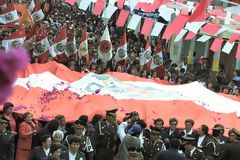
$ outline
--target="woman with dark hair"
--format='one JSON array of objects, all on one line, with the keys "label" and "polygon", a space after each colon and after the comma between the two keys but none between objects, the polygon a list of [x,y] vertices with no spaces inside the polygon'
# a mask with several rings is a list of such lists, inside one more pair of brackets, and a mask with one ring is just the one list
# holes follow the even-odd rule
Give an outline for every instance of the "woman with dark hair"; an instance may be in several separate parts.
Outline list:
[{"label": "woman with dark hair", "polygon": [[24,120],[20,125],[19,130],[19,138],[17,147],[17,151],[16,160],[28,160],[30,155],[31,148],[32,142],[32,136],[37,133],[37,131],[38,127],[36,123],[32,121],[32,114],[29,112],[27,112],[23,114],[22,117]]},{"label": "woman with dark hair", "polygon": [[17,134],[16,131],[16,121],[13,116],[13,111],[14,105],[12,103],[8,102],[6,102],[3,107],[3,113],[1,118],[7,121],[8,122],[8,126],[5,128],[10,131],[15,135]]},{"label": "woman with dark hair", "polygon": [[61,160],[60,157],[60,156],[62,152],[62,145],[60,144],[52,144],[50,148],[50,155],[48,159],[49,160]]}]

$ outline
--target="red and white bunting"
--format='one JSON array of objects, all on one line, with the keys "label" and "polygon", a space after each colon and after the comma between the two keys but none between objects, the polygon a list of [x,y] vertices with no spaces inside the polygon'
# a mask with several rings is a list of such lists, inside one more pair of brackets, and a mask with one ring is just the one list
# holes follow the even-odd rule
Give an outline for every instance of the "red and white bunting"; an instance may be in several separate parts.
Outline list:
[{"label": "red and white bunting", "polygon": [[81,41],[79,48],[79,57],[81,57],[81,58],[84,63],[88,63],[89,61],[88,46],[88,37],[87,28],[85,28],[85,29],[82,36]]},{"label": "red and white bunting", "polygon": [[112,45],[109,33],[108,26],[106,26],[106,27],[100,41],[100,43],[98,47],[98,57],[104,62],[108,62],[112,57]]},{"label": "red and white bunting", "polygon": [[127,51],[127,42],[126,37],[126,33],[124,30],[124,33],[119,44],[118,49],[117,47],[117,52],[114,58],[115,61],[117,65],[119,64],[124,65],[126,62],[127,56],[128,58]]},{"label": "red and white bunting", "polygon": [[6,37],[5,38],[2,42],[2,44],[6,51],[10,50],[11,49],[15,49],[21,47],[23,45],[24,41],[26,38],[25,32],[25,28],[22,28],[18,30],[10,35]]},{"label": "red and white bunting", "polygon": [[9,6],[1,12],[0,17],[0,23],[3,23],[5,25],[15,21],[19,20],[19,15],[18,17],[17,10],[15,8],[14,4],[9,4]]}]

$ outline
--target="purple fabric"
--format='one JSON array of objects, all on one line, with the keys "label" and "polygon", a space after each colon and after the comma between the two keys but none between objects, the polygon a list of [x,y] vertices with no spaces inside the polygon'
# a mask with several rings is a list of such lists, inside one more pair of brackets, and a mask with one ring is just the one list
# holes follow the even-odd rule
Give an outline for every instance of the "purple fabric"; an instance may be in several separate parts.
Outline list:
[{"label": "purple fabric", "polygon": [[28,55],[26,51],[24,49],[20,48],[21,49],[17,49],[6,52],[2,50],[0,50],[0,92],[0,103],[3,103],[6,99],[6,98],[10,96],[12,91],[12,86],[14,83],[16,79],[16,73],[21,70],[27,65],[28,61]]}]

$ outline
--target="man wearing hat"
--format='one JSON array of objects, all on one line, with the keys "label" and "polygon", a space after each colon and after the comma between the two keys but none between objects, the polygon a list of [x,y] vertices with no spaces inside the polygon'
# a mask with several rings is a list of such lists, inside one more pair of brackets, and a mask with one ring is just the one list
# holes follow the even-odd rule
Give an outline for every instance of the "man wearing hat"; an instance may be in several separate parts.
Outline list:
[{"label": "man wearing hat", "polygon": [[118,139],[117,138],[117,133],[118,125],[116,121],[116,115],[117,109],[112,109],[114,110],[107,110],[106,113],[106,120],[105,120],[102,122],[98,122],[98,125],[97,123],[95,133],[96,135],[96,160],[112,160],[115,154],[117,146]]},{"label": "man wearing hat", "polygon": [[129,151],[129,153],[128,160],[141,160],[141,157],[140,152],[136,151]]},{"label": "man wearing hat", "polygon": [[160,138],[160,132],[159,132],[156,130],[151,130],[150,134],[150,138],[146,138],[144,141],[144,145],[143,143],[144,148],[143,150],[144,160],[152,160],[153,158],[159,151],[166,150],[166,148],[163,142]]},{"label": "man wearing hat", "polygon": [[195,147],[195,142],[196,138],[185,136],[182,137],[183,142],[184,143],[182,143],[185,149],[185,156],[187,160],[204,160],[205,156],[202,150],[199,149]]},{"label": "man wearing hat", "polygon": [[8,122],[6,120],[0,119],[0,159],[3,160],[14,160],[14,136],[10,131],[6,130],[6,128],[8,124]]},{"label": "man wearing hat", "polygon": [[240,149],[239,151],[240,145],[240,130],[239,132],[236,128],[232,128],[234,129],[230,130],[229,136],[230,140],[231,143],[227,144],[226,145],[224,149],[223,156],[223,160],[239,160],[240,154]]}]

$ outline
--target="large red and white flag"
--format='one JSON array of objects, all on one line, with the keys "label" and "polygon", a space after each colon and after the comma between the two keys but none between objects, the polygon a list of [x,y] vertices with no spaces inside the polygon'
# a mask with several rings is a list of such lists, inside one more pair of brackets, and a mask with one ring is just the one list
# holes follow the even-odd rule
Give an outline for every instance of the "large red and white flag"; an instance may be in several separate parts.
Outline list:
[{"label": "large red and white flag", "polygon": [[63,26],[58,34],[54,40],[53,43],[50,48],[50,53],[53,58],[54,59],[58,61],[66,61],[67,59],[67,57],[65,53],[66,49],[67,39],[66,26]]},{"label": "large red and white flag", "polygon": [[47,62],[50,54],[49,53],[50,45],[47,37],[43,37],[43,39],[36,41],[35,45],[34,46],[33,53],[33,57],[38,57],[40,63],[44,63]]},{"label": "large red and white flag", "polygon": [[41,10],[41,6],[40,1],[37,0],[35,4],[34,10],[32,11],[33,13],[32,12],[32,17],[35,23],[36,22],[37,22],[43,19],[44,19],[45,16],[42,9]]},{"label": "large red and white flag", "polygon": [[151,47],[149,41],[149,39],[147,39],[146,45],[144,50],[140,55],[140,65],[144,67],[144,71],[145,70],[149,71],[151,66],[152,59],[151,52],[152,54]]},{"label": "large red and white flag", "polygon": [[152,61],[150,69],[154,69],[157,73],[157,74],[160,78],[164,78],[165,72],[165,68],[163,64],[163,60],[162,47],[162,43],[159,39],[156,46],[152,57]]},{"label": "large red and white flag", "polygon": [[[7,100],[15,104],[14,112],[23,113],[27,111],[33,113],[33,118],[41,120],[50,120],[60,113],[65,116],[67,122],[74,122],[80,115],[85,114],[90,118],[96,113],[105,115],[105,110],[116,108],[118,109],[117,116],[117,120],[122,120],[125,116],[125,114],[133,111],[137,111],[142,119],[146,120],[148,125],[152,124],[153,120],[160,117],[166,121],[171,117],[175,117],[179,120],[178,128],[185,128],[184,121],[189,118],[195,121],[194,129],[199,128],[201,124],[206,124],[211,128],[217,123],[223,124],[227,130],[233,127],[240,129],[240,99],[232,96],[228,97],[212,92],[197,82],[190,83],[185,85],[163,85],[163,80],[151,79],[147,79],[133,76],[126,73],[122,73],[92,74],[86,74],[72,71],[63,65],[53,61],[43,64],[30,64],[26,69],[19,73],[19,77],[15,83],[13,95]],[[165,127],[169,125],[167,123]]]},{"label": "large red and white flag", "polygon": [[81,40],[81,41],[78,52],[79,53],[79,57],[81,58],[84,63],[88,63],[89,61],[88,45],[88,37],[87,28],[85,27]]},{"label": "large red and white flag", "polygon": [[4,10],[0,13],[0,23],[4,23],[2,24],[6,25],[8,24],[19,20],[19,17],[16,9],[15,8],[14,4],[12,3],[8,5],[6,9],[2,9]]},{"label": "large red and white flag", "polygon": [[2,44],[6,51],[10,50],[11,49],[15,49],[20,47],[23,46],[24,42],[25,38],[26,40],[25,28],[21,28],[19,29],[15,32],[14,32],[6,37],[4,39],[2,42]]},{"label": "large red and white flag", "polygon": [[98,57],[104,62],[109,62],[107,61],[111,60],[112,56],[112,45],[109,33],[108,27],[107,25],[102,36],[100,40],[100,43],[98,47]]},{"label": "large red and white flag", "polygon": [[127,42],[126,35],[126,31],[124,31],[124,33],[118,46],[117,51],[117,52],[114,58],[116,63],[116,65],[124,65],[126,64],[127,56],[128,58],[127,49]]}]

